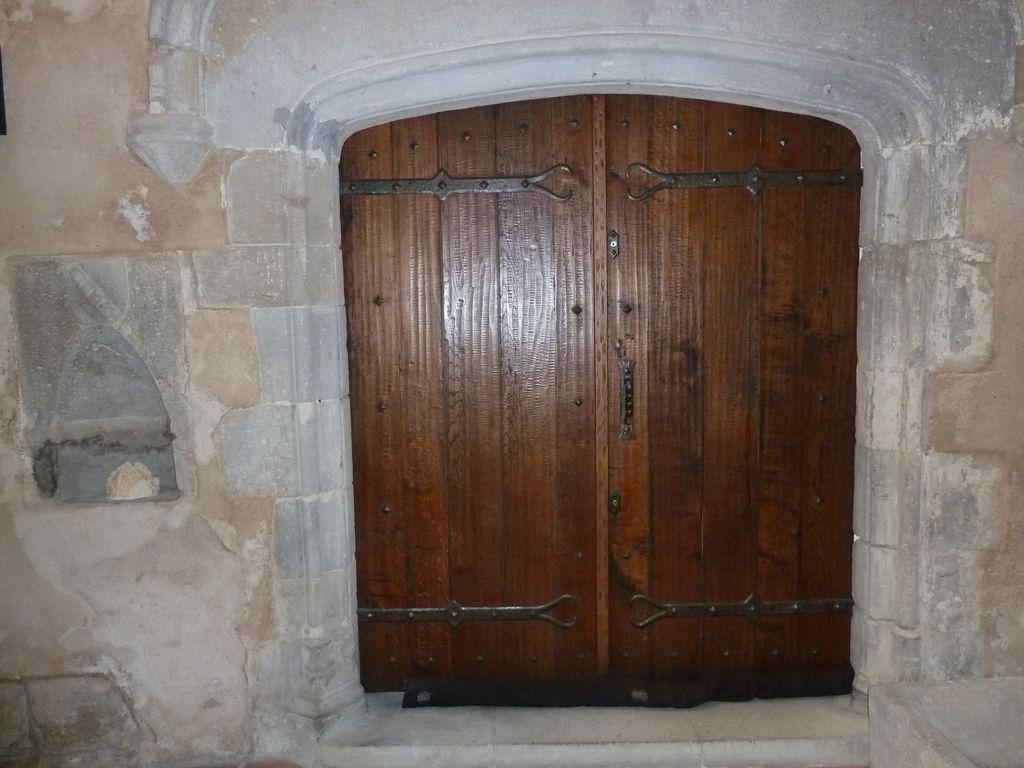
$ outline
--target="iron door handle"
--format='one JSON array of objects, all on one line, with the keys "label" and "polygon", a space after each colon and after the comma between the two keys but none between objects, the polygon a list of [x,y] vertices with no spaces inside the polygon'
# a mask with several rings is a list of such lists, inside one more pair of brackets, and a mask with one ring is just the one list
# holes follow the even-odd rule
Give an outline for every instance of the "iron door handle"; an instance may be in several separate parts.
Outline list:
[{"label": "iron door handle", "polygon": [[634,413],[634,373],[636,361],[628,359],[619,359],[618,365],[620,372],[620,431],[619,436],[620,440],[631,440],[635,438],[633,421]]}]

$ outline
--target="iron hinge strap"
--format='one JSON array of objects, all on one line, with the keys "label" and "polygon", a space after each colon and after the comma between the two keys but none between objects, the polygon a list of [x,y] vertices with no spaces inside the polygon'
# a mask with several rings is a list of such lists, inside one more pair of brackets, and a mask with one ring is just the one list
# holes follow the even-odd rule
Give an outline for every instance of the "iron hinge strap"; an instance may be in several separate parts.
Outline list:
[{"label": "iron hinge strap", "polygon": [[360,620],[366,622],[446,622],[454,627],[466,622],[475,621],[544,621],[562,628],[569,628],[576,624],[577,618],[561,619],[550,613],[563,605],[577,605],[577,598],[571,594],[564,594],[542,605],[513,606],[471,607],[463,606],[454,600],[444,607],[408,608],[357,608],[357,615]]},{"label": "iron hinge strap", "polygon": [[[666,603],[658,601],[644,594],[636,594],[630,599],[635,611],[630,621],[635,628],[643,628],[665,619],[735,617],[744,617],[754,622],[766,615],[844,614],[852,612],[853,600],[849,598],[809,599],[763,601],[754,593],[741,602],[703,603]],[[656,609],[644,618],[640,618],[636,612],[638,605]]]},{"label": "iron hinge strap", "polygon": [[663,173],[641,163],[634,163],[629,166],[627,177],[633,176],[635,170],[659,182],[637,194],[629,191],[628,196],[631,201],[642,201],[663,190],[674,190],[741,187],[747,189],[754,197],[767,187],[853,186],[861,186],[863,177],[862,170],[804,170],[766,171],[756,164],[746,171],[736,172]]},{"label": "iron hinge strap", "polygon": [[534,176],[517,177],[453,178],[443,169],[431,179],[342,180],[340,184],[340,195],[430,194],[443,201],[451,194],[537,192],[559,202],[570,200],[573,193],[572,189],[561,195],[541,185],[559,173],[571,173],[571,167],[560,163]]}]

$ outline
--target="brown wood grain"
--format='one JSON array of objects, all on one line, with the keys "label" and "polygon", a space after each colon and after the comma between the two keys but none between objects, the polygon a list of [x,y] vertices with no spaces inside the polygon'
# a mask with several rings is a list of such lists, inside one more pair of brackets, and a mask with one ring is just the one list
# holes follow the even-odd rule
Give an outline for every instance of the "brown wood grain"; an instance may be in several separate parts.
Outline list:
[{"label": "brown wood grain", "polygon": [[[643,208],[627,201],[628,181],[626,177],[628,164],[647,155],[648,134],[651,128],[651,100],[643,96],[620,96],[606,99],[608,227],[621,235],[620,255],[608,262],[608,356],[609,408],[607,413],[609,436],[609,489],[621,494],[621,512],[610,519],[609,670],[613,676],[644,678],[648,675],[649,663],[648,633],[635,630],[630,624],[632,595],[649,592],[649,564],[650,542],[649,511],[650,489],[648,480],[649,442],[647,391],[648,371],[646,367],[649,261],[650,247],[647,228],[643,226]],[[620,440],[620,360],[634,360],[634,440]]]},{"label": "brown wood grain", "polygon": [[[344,219],[360,225],[345,227],[344,257],[349,325],[349,353],[361,363],[351,369],[352,420],[362,427],[353,433],[356,505],[362,524],[357,527],[356,550],[358,569],[357,580],[362,604],[383,608],[404,606],[407,600],[407,551],[404,498],[401,481],[405,456],[398,370],[401,340],[396,246],[401,235],[394,198],[347,198]],[[409,627],[400,625],[373,625],[361,634],[361,659],[371,688],[393,688],[400,682],[410,665]],[[362,132],[347,143],[342,158],[342,174],[350,178],[390,178],[393,174],[390,124]]]},{"label": "brown wood grain", "polygon": [[[394,199],[397,233],[397,312],[401,345],[398,373],[400,378],[399,401],[405,460],[402,481],[402,506],[407,546],[407,588],[406,605],[416,607],[444,606],[450,601],[448,561],[448,528],[444,452],[444,394],[442,378],[441,263],[438,201],[425,197],[399,196]],[[392,123],[392,165],[395,176],[403,178],[430,178],[438,168],[437,121],[434,115]],[[415,624],[410,627],[411,660],[404,676],[450,675],[450,628],[443,624]]]},{"label": "brown wood grain", "polygon": [[[702,308],[704,299],[701,282],[703,209],[705,192],[681,191],[633,204],[643,207],[651,252],[643,257],[650,265],[647,366],[649,373],[650,446],[648,475],[650,488],[651,572],[650,591],[658,599],[698,602],[702,595],[702,474],[703,429],[702,354]],[[704,103],[667,98],[653,98],[648,161],[653,167],[680,172],[702,171],[704,128]],[[694,680],[700,667],[701,629],[699,620],[663,621],[647,630],[651,645],[650,675],[655,679]]]},{"label": "brown wood grain", "polygon": [[[454,195],[442,205],[443,297],[447,431],[447,480],[449,499],[450,573],[452,598],[464,605],[501,605],[504,598],[503,547],[506,514],[503,501],[501,338],[499,322],[497,200],[491,195]],[[495,108],[481,108],[438,115],[440,166],[454,176],[490,176],[495,174]],[[457,627],[452,633],[452,675],[463,678],[499,677],[505,665],[505,627],[499,623],[471,623]]]},{"label": "brown wood grain", "polygon": [[[630,625],[638,592],[667,602],[849,596],[851,571],[858,188],[664,191],[640,203],[626,197],[651,182],[626,173],[630,163],[642,162],[666,172],[812,168],[856,169],[860,152],[850,132],[824,121],[749,108],[659,97],[613,96],[552,99],[448,112],[364,130],[345,142],[342,178],[431,178],[442,168],[455,177],[532,175],[560,162],[574,169],[548,185],[574,197],[563,204],[534,193],[487,195],[342,197],[342,211],[355,463],[358,594],[361,607],[540,604],[566,592],[577,596],[577,626],[564,630],[538,621],[360,625],[363,682],[371,689],[397,688],[408,676],[523,680],[614,676],[689,681],[793,668],[842,669],[849,657],[849,617],[771,617],[755,625],[743,619],[667,620],[641,630]],[[619,440],[619,359],[635,359],[634,440]],[[612,228],[620,233],[620,257],[608,258],[605,237]],[[609,516],[608,492],[621,492],[622,512]]]},{"label": "brown wood grain", "polygon": [[609,405],[609,349],[607,299],[608,294],[607,281],[608,264],[607,247],[608,226],[607,211],[606,110],[605,96],[594,96],[592,100],[591,131],[592,135],[592,182],[593,238],[592,242],[593,284],[593,302],[591,310],[594,326],[594,376],[595,482],[596,488],[594,569],[595,589],[595,673],[601,677],[609,672],[609,593],[610,559],[608,495],[609,491],[609,421],[607,417]]},{"label": "brown wood grain", "polygon": [[[760,261],[759,202],[744,189],[709,190],[705,195],[702,275],[705,300],[703,307],[703,421],[704,425],[703,530],[704,598],[708,602],[744,600],[755,588],[760,398],[759,365],[760,299]],[[756,161],[760,144],[761,116],[756,109],[709,103],[705,111],[705,170],[746,170]],[[726,677],[744,674],[753,667],[753,626],[744,619],[725,618],[704,620],[703,674]]]}]

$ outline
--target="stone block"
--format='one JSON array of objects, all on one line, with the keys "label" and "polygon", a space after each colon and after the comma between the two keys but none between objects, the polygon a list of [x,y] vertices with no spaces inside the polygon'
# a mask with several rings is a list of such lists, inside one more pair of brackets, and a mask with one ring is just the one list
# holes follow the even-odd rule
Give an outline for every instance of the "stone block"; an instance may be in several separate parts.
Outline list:
[{"label": "stone block", "polygon": [[987,645],[982,619],[985,608],[983,580],[984,576],[983,553],[935,550],[930,543],[922,574],[922,629],[921,652],[922,675],[924,679],[945,680],[980,676],[985,668]]},{"label": "stone block", "polygon": [[929,330],[927,344],[930,367],[943,369],[974,370],[987,365],[992,353],[994,315],[993,310],[993,289],[987,278],[977,264],[953,259],[933,258],[920,265],[930,277]]},{"label": "stone block", "polygon": [[282,498],[316,494],[340,488],[342,484],[341,459],[341,428],[340,405],[338,401],[325,401],[320,403],[268,404],[227,412],[218,426],[217,433],[226,488],[234,495],[275,497]]},{"label": "stone block", "polygon": [[275,522],[274,545],[278,576],[284,579],[321,576],[327,572],[340,570],[347,562],[352,531],[346,527],[347,519],[344,493],[339,491],[315,496],[280,500],[275,503]]},{"label": "stone block", "polygon": [[1024,764],[1024,731],[1021,727],[1021,714],[1024,710],[1024,677],[1003,679],[979,679],[945,683],[884,685],[872,690],[870,705],[870,759],[873,768],[901,768],[912,765],[933,768],[972,768],[976,766],[1016,766]]},{"label": "stone block", "polygon": [[862,539],[854,542],[853,555],[854,568],[853,595],[855,602],[867,617],[878,620],[887,620],[906,624],[901,615],[901,593],[908,580],[916,586],[913,571],[912,559],[898,550],[872,545]]},{"label": "stone block", "polygon": [[219,308],[242,308],[272,306],[315,305],[334,305],[342,302],[340,254],[336,246],[288,246],[244,246],[223,250],[192,252],[192,262],[197,288],[197,300],[200,307]]},{"label": "stone block", "polygon": [[40,748],[57,753],[103,750],[132,751],[138,746],[140,736],[139,728],[122,695],[113,683],[105,677],[91,675],[26,681],[31,718],[36,739]]},{"label": "stone block", "polygon": [[311,245],[323,245],[337,248],[341,238],[340,228],[339,181],[338,166],[321,153],[310,152],[305,155],[306,168],[305,177],[306,182],[305,229],[306,242]]},{"label": "stone block", "polygon": [[985,551],[1000,545],[1006,533],[1004,518],[1002,514],[1000,488],[1004,485],[1005,473],[997,458],[989,455],[931,453],[925,458],[924,471],[925,526],[930,547],[939,552]]},{"label": "stone block", "polygon": [[872,449],[858,444],[855,456],[854,530],[856,534],[869,543],[889,547],[912,546],[916,543],[920,505],[920,468],[917,457],[907,452]]},{"label": "stone block", "polygon": [[236,159],[229,168],[226,183],[228,237],[231,244],[282,244],[289,241],[286,231],[285,152],[267,150],[263,151],[252,151]]},{"label": "stone block", "polygon": [[32,747],[29,729],[28,711],[26,694],[22,683],[18,681],[0,681],[0,763],[4,756],[21,752]]},{"label": "stone block", "polygon": [[889,372],[902,370],[909,365],[918,365],[923,358],[923,319],[920,312],[921,296],[916,284],[909,247],[878,246],[864,249],[861,263],[859,292],[860,316],[858,322],[860,363],[866,368]]},{"label": "stone block", "polygon": [[241,310],[222,309],[218,310],[200,310],[186,316],[187,356],[190,380],[193,385],[217,398],[223,404],[230,407],[243,407],[255,404],[259,399],[259,391],[256,346],[251,319],[248,312]]},{"label": "stone block", "polygon": [[259,357],[260,382],[263,401],[279,401],[300,402],[340,398],[347,394],[348,374],[344,311],[340,306],[314,307],[260,308],[253,310],[252,316]]},{"label": "stone block", "polygon": [[885,163],[879,165],[881,191],[879,206],[881,243],[900,244],[914,241],[961,237],[962,232],[963,192],[966,169],[966,154],[961,144],[914,144],[886,151]]},{"label": "stone block", "polygon": [[967,185],[966,230],[968,237],[995,242],[1024,242],[1024,217],[1022,213],[1020,191],[1020,180],[1024,175],[1024,147],[1021,143],[1007,139],[985,139],[970,142]]},{"label": "stone block", "polygon": [[855,686],[858,690],[865,691],[875,684],[900,680],[916,679],[919,673],[919,658],[920,638],[916,629],[899,627],[893,622],[868,618],[858,609],[854,609],[851,658],[857,672]]},{"label": "stone block", "polygon": [[[41,494],[69,501],[123,500],[129,498],[171,499],[178,495],[174,440],[189,437],[190,423],[185,399],[180,272],[176,255],[147,258],[48,259],[23,262],[15,269],[15,300],[23,402],[36,482]],[[125,473],[134,471],[140,481],[121,488]]]}]

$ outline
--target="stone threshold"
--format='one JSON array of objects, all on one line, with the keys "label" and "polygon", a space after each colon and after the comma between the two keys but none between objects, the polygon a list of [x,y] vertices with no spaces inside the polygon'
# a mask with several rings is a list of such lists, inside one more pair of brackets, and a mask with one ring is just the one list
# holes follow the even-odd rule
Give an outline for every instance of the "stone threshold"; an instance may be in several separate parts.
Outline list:
[{"label": "stone threshold", "polygon": [[815,766],[868,766],[868,720],[866,714],[854,709],[849,696],[706,704],[687,710],[628,708],[541,709],[477,707],[401,709],[401,694],[367,694],[367,713],[323,735],[320,753],[324,768],[551,768],[682,768],[712,766],[791,768]]}]

